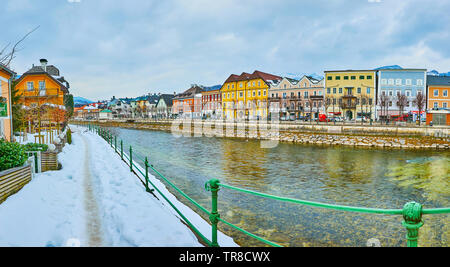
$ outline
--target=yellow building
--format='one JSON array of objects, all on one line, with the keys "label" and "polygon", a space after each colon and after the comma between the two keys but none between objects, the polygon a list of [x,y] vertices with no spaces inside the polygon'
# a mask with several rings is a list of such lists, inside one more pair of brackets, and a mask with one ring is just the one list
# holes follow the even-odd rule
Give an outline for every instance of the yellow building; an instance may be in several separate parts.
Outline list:
[{"label": "yellow building", "polygon": [[343,117],[347,120],[360,120],[364,117],[366,120],[375,119],[376,95],[376,70],[338,70],[336,71],[325,71],[325,99],[327,115],[332,117],[334,116]]},{"label": "yellow building", "polygon": [[224,83],[221,89],[222,97],[222,106],[223,118],[228,119],[247,119],[251,120],[262,119],[266,119],[268,115],[267,109],[268,105],[268,90],[271,84],[282,79],[282,77],[258,71],[254,71],[253,74],[245,73],[245,72],[240,75],[232,74]]}]

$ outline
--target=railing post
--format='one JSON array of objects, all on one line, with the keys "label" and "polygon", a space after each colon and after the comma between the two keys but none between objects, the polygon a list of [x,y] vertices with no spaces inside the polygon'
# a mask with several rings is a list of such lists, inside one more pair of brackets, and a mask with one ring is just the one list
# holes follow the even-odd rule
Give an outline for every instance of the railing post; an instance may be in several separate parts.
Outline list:
[{"label": "railing post", "polygon": [[122,161],[123,159],[123,142],[121,139],[120,143],[121,149],[121,155],[120,153],[121,156]]},{"label": "railing post", "polygon": [[219,184],[219,180],[215,179],[208,181],[209,187],[208,189],[211,191],[212,199],[212,207],[211,214],[209,218],[211,222],[212,228],[212,235],[211,246],[214,247],[218,247],[217,234],[217,226],[220,216],[220,215],[217,208],[218,207],[217,203],[218,199]]},{"label": "railing post", "polygon": [[117,153],[117,136],[114,136],[114,143],[115,153]]},{"label": "railing post", "polygon": [[148,170],[149,166],[148,159],[149,158],[145,157],[145,163],[144,161],[145,167],[145,183],[146,191],[151,193],[151,192],[155,191],[153,189],[149,189],[148,184],[149,183]]},{"label": "railing post", "polygon": [[418,245],[419,227],[423,226],[422,217],[422,205],[418,203],[414,202],[410,202],[404,205],[403,212],[403,216],[404,220],[402,224],[406,228],[407,232],[406,239],[407,237],[407,247],[417,247]]},{"label": "railing post", "polygon": [[132,151],[132,147],[130,144],[130,171],[133,172],[133,162]]}]

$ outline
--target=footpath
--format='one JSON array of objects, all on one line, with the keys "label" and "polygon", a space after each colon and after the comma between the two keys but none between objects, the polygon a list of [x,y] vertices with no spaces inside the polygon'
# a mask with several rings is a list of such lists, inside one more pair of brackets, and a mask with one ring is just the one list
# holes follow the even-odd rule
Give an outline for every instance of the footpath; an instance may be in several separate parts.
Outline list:
[{"label": "footpath", "polygon": [[[71,126],[73,141],[72,145],[66,145],[59,155],[59,160],[63,167],[62,170],[36,174],[33,180],[16,194],[10,197],[0,205],[0,246],[163,246],[198,247],[202,246],[195,235],[181,220],[170,206],[146,192],[140,180],[130,172],[129,168],[103,139],[81,127]],[[211,228],[207,222],[169,193],[162,183],[152,176],[152,181],[157,184],[202,232],[209,233]],[[237,246],[229,236],[219,233],[222,246]]]}]

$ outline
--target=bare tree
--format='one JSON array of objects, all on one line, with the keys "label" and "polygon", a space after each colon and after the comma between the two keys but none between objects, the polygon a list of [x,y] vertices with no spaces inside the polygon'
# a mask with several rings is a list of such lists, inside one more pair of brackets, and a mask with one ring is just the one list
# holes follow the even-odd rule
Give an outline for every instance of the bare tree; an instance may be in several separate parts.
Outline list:
[{"label": "bare tree", "polygon": [[9,43],[3,47],[0,51],[0,64],[1,64],[8,67],[12,61],[16,56],[16,53],[21,50],[19,46],[30,34],[37,30],[40,26],[37,26],[37,27],[33,29],[26,34],[19,40],[13,45],[11,47],[11,43]]},{"label": "bare tree", "polygon": [[396,97],[397,103],[398,108],[399,106],[400,113],[400,117],[402,117],[404,112],[404,109],[408,102],[408,100],[407,96],[398,92]]},{"label": "bare tree", "polygon": [[424,108],[426,104],[426,97],[421,93],[423,92],[418,92],[414,100],[413,101],[414,105],[418,108],[419,115],[418,113],[419,121],[419,125],[420,127],[421,119],[421,114],[424,109]]},{"label": "bare tree", "polygon": [[387,123],[388,109],[389,109],[390,97],[387,95],[383,93],[384,94],[381,94],[378,101],[381,108],[381,116],[384,117],[385,122]]}]

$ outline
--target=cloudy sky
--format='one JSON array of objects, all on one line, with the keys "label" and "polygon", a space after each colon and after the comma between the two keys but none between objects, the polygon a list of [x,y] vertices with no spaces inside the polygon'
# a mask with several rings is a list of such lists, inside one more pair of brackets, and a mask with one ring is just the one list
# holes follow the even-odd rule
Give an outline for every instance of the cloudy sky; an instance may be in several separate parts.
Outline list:
[{"label": "cloudy sky", "polygon": [[11,66],[18,73],[23,73],[42,58],[57,66],[70,83],[72,94],[93,100],[107,99],[111,97],[136,96],[151,92],[173,93],[185,90],[193,83],[208,85],[220,84],[232,73],[252,72],[256,69],[271,73],[312,73],[323,74],[323,70],[338,69],[367,69],[396,64],[404,67],[436,69],[441,72],[450,71],[450,1],[446,0],[231,0],[26,0],[2,0],[2,35],[0,42],[2,46],[15,41],[34,27],[41,26],[21,45],[22,49]]}]

